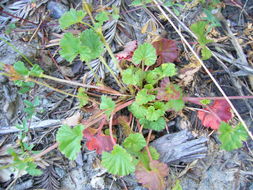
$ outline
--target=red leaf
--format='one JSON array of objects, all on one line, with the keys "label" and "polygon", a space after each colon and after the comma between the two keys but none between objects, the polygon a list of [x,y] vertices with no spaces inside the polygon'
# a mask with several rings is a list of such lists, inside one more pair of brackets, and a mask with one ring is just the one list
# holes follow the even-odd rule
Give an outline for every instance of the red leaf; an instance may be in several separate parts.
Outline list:
[{"label": "red leaf", "polygon": [[[105,135],[102,133],[97,134],[93,133],[97,130],[93,130],[90,128],[88,128],[83,131],[84,138],[85,137],[87,140],[86,145],[89,151],[90,150],[96,150],[97,154],[101,154],[104,151],[111,151],[113,148],[113,144],[111,140],[110,136]],[[115,140],[116,142],[116,139]]]},{"label": "red leaf", "polygon": [[124,46],[124,50],[120,52],[115,55],[118,59],[119,60],[126,60],[131,61],[133,54],[134,51],[137,47],[137,41],[135,40],[136,41],[131,41],[125,44],[127,45]]},{"label": "red leaf", "polygon": [[153,43],[153,45],[156,49],[156,51],[158,58],[157,62],[158,64],[157,66],[161,65],[163,63],[169,62],[173,62],[177,60],[179,55],[178,49],[176,41],[167,39],[166,38],[162,38],[162,39]]},{"label": "red leaf", "polygon": [[150,162],[150,165],[151,171],[147,170],[142,164],[138,164],[136,170],[135,174],[137,179],[139,183],[142,183],[142,185],[150,190],[164,190],[166,187],[164,179],[168,174],[168,169],[167,165],[156,160],[154,160]]},{"label": "red leaf", "polygon": [[[208,110],[208,108],[203,109],[206,111],[198,111],[198,117],[202,122],[202,123],[205,127],[209,127],[215,130],[216,130],[219,128],[221,121],[227,122],[228,121],[232,118],[232,115],[230,105],[228,104],[226,100],[215,100],[211,106],[210,105]],[[207,111],[209,112],[204,112]]]},{"label": "red leaf", "polygon": [[158,88],[158,90],[157,99],[161,100],[168,101],[172,99],[178,99],[180,98],[182,94],[181,90],[179,86],[171,83],[170,82],[169,77],[168,79],[167,77],[163,79],[160,84],[160,88]]}]

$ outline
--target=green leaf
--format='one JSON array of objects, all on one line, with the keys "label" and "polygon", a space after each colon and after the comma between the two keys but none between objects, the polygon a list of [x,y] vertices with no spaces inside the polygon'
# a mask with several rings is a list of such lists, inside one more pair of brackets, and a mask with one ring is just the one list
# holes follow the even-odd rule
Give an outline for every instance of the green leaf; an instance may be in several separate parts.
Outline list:
[{"label": "green leaf", "polygon": [[63,37],[60,42],[60,44],[61,50],[59,52],[61,56],[65,59],[71,63],[78,54],[80,49],[80,42],[78,38],[74,37],[72,33],[65,33]]},{"label": "green leaf", "polygon": [[98,13],[95,18],[98,22],[98,25],[101,26],[103,25],[103,23],[109,20],[109,15],[108,17],[109,13],[107,11],[103,11],[99,13]]},{"label": "green leaf", "polygon": [[29,71],[26,67],[23,62],[19,61],[15,63],[14,64],[14,68],[17,73],[23,76],[28,76],[29,75]]},{"label": "green leaf", "polygon": [[205,45],[213,41],[206,38],[206,27],[208,26],[208,22],[206,21],[199,21],[191,25],[191,27],[190,27],[193,32],[198,37],[198,41],[200,44],[201,45]]},{"label": "green leaf", "polygon": [[131,134],[124,140],[123,145],[127,150],[131,152],[136,152],[134,153],[138,152],[146,146],[146,142],[145,139],[142,134],[138,133],[134,134]]},{"label": "green leaf", "polygon": [[134,85],[141,86],[142,84],[142,82],[145,76],[145,72],[138,68],[131,67],[127,68],[129,69],[123,70],[122,75],[122,79],[125,84],[130,85]]},{"label": "green leaf", "polygon": [[144,118],[146,115],[147,109],[143,106],[140,105],[135,102],[129,106],[128,109],[136,118],[141,119],[139,118]]},{"label": "green leaf", "polygon": [[156,101],[154,104],[155,109],[159,109],[165,112],[166,110],[167,112],[167,107],[165,103],[164,102],[160,102]]},{"label": "green leaf", "polygon": [[79,23],[80,23],[85,16],[86,14],[85,12],[81,10],[77,11],[75,9],[71,8],[70,11],[67,12],[63,14],[61,18],[59,19],[60,27],[63,29],[65,29],[74,24]]},{"label": "green leaf", "polygon": [[171,63],[165,63],[163,64],[154,70],[159,69],[161,72],[160,77],[164,78],[165,77],[171,77],[177,74],[177,69],[175,68],[175,64]]},{"label": "green leaf", "polygon": [[[144,166],[145,168],[150,169],[149,164],[150,162],[148,154],[145,148],[141,153],[138,154],[138,156],[141,162]],[[151,146],[147,147],[149,148],[149,151],[153,160],[158,160],[160,155],[159,154],[156,149]]]},{"label": "green leaf", "polygon": [[200,100],[200,103],[204,105],[207,105],[211,103],[211,100],[207,99],[204,99]]},{"label": "green leaf", "polygon": [[65,156],[71,160],[75,160],[77,156],[77,155],[80,151],[81,147],[81,144],[80,144],[83,137],[83,133],[84,127],[83,125],[77,125],[76,127],[72,128],[66,125],[63,125],[57,132],[56,136],[56,140],[59,144],[59,149]]},{"label": "green leaf", "polygon": [[166,125],[166,122],[164,118],[162,117],[159,118],[155,121],[150,121],[145,119],[141,119],[139,120],[141,125],[144,125],[144,128],[149,129],[155,130],[156,131],[160,131],[164,129],[165,129]]},{"label": "green leaf", "polygon": [[159,109],[155,109],[155,107],[153,106],[149,106],[147,110],[146,117],[147,120],[151,121],[155,121],[159,119],[159,118],[165,114],[165,113],[164,111]]},{"label": "green leaf", "polygon": [[32,162],[28,162],[27,165],[26,170],[29,175],[35,176],[39,176],[43,174],[43,172],[39,169],[37,169],[37,165],[36,164]]},{"label": "green leaf", "polygon": [[143,43],[145,44],[140,45],[135,51],[132,58],[133,63],[136,65],[140,64],[143,61],[146,66],[150,66],[154,64],[155,63],[157,58],[156,54],[156,50],[155,49],[152,45],[148,43]]},{"label": "green leaf", "polygon": [[86,105],[87,104],[88,104],[89,97],[88,96],[85,92],[85,89],[83,88],[79,88],[78,90],[78,94],[77,94],[79,102],[79,107],[82,107]]},{"label": "green leaf", "polygon": [[160,71],[155,69],[156,70],[148,71],[145,77],[145,79],[148,83],[153,85],[157,83],[160,78],[161,71],[160,73]]},{"label": "green leaf", "polygon": [[151,101],[155,100],[155,96],[153,95],[147,94],[148,90],[146,89],[142,89],[142,90],[138,92],[136,98],[135,102],[140,105],[145,104]]},{"label": "green leaf", "polygon": [[212,57],[212,53],[205,45],[203,48],[202,46],[201,52],[202,58],[200,59],[205,60],[206,60]]},{"label": "green leaf", "polygon": [[183,190],[179,180],[177,180],[176,183],[172,189],[173,190]]},{"label": "green leaf", "polygon": [[109,117],[115,108],[115,103],[111,98],[104,95],[102,97],[101,95],[101,100],[100,109],[104,109],[106,110],[105,113],[107,116],[108,117]]},{"label": "green leaf", "polygon": [[37,64],[33,65],[33,66],[30,72],[29,73],[30,76],[41,77],[43,73],[43,71],[38,64]]},{"label": "green leaf", "polygon": [[91,29],[86,29],[88,30],[83,31],[80,36],[81,47],[80,50],[80,59],[83,61],[89,62],[90,61],[97,58],[101,55],[104,50],[104,46],[100,39],[100,36],[95,32]]},{"label": "green leaf", "polygon": [[246,141],[248,136],[247,132],[244,128],[242,124],[239,124],[234,128],[228,124],[224,122],[221,122],[219,129],[220,134],[219,137],[218,137],[221,142],[222,143],[221,148],[228,151],[231,151],[235,149],[241,148],[243,144],[242,145],[242,141]]},{"label": "green leaf", "polygon": [[125,176],[135,171],[135,165],[134,165],[132,156],[128,153],[125,149],[118,145],[115,145],[114,148],[111,153],[105,152],[102,153],[102,165],[107,169],[109,173],[116,175],[123,176]]},{"label": "green leaf", "polygon": [[183,100],[182,99],[178,99],[176,100],[173,99],[169,100],[166,104],[167,108],[170,109],[174,110],[175,111],[181,111],[184,107],[185,105]]}]

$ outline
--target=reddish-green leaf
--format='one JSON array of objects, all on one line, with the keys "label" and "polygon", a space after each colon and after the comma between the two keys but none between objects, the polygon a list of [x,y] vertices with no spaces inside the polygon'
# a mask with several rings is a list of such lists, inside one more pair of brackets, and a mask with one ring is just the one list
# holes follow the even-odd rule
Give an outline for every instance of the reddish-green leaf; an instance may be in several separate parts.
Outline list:
[{"label": "reddish-green leaf", "polygon": [[215,130],[216,130],[219,128],[221,121],[227,122],[228,121],[232,118],[232,115],[230,106],[227,102],[226,100],[215,100],[212,105],[208,105],[209,109],[207,108],[203,109],[206,111],[198,111],[198,117],[201,121],[202,123],[205,127],[209,127]]},{"label": "reddish-green leaf", "polygon": [[118,60],[126,60],[131,61],[132,59],[133,54],[135,50],[137,47],[137,41],[135,40],[136,41],[131,41],[125,44],[124,49],[123,51],[119,52],[115,55]]},{"label": "reddish-green leaf", "polygon": [[172,99],[180,99],[182,96],[182,91],[179,86],[171,83],[170,82],[169,78],[165,78],[161,81],[160,86],[160,88],[158,90],[157,99],[161,100],[168,101]]},{"label": "reddish-green leaf", "polygon": [[169,62],[173,62],[177,60],[179,55],[177,44],[174,40],[170,40],[165,38],[162,38],[162,39],[153,43],[154,48],[155,47],[158,58],[157,62],[159,66],[160,65],[163,63]]},{"label": "reddish-green leaf", "polygon": [[[95,132],[91,130],[93,129],[88,128],[83,131],[84,138],[85,137],[87,140],[86,145],[89,151],[90,150],[96,150],[97,154],[101,154],[104,151],[111,151],[113,148],[113,144],[111,140],[110,136],[104,135],[103,133],[95,134],[93,133]],[[116,141],[115,137],[114,140]]]},{"label": "reddish-green leaf", "polygon": [[154,160],[150,162],[150,165],[151,171],[147,170],[142,164],[138,164],[136,170],[135,174],[138,181],[140,183],[145,187],[149,189],[150,190],[163,190],[167,187],[166,186],[164,179],[168,174],[168,168],[166,164],[162,163],[161,163],[158,161]]}]

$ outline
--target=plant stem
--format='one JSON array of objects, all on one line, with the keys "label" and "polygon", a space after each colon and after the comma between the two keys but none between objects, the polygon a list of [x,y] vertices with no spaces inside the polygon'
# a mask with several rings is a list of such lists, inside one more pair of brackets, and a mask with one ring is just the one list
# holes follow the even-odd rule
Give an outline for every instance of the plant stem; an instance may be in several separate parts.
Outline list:
[{"label": "plant stem", "polygon": [[57,141],[56,143],[46,149],[40,153],[35,155],[34,157],[33,155],[33,160],[37,160],[38,159],[44,155],[48,153],[58,147],[58,146],[59,145]]},{"label": "plant stem", "polygon": [[113,95],[122,96],[126,96],[123,94],[119,94],[121,93],[115,94],[114,92],[116,91],[111,92],[113,91],[103,87],[100,87],[92,85],[83,84],[78,82],[70,81],[63,79],[61,79],[47,75],[44,74],[40,77],[43,78],[44,78],[52,80],[59,82],[68,84],[76,86],[78,86],[86,88],[99,89],[97,90],[105,91]]},{"label": "plant stem", "polygon": [[116,143],[113,137],[112,124],[114,114],[112,113],[110,118],[109,127],[110,137],[113,144],[114,145],[116,145]]},{"label": "plant stem", "polygon": [[[184,102],[185,101],[188,101],[199,105],[203,105],[202,104],[198,102],[201,100],[206,100],[204,99],[213,100],[224,100],[227,98],[223,97],[183,97]],[[230,98],[230,100],[237,99],[253,99],[253,96],[227,96],[229,100]]]},{"label": "plant stem", "polygon": [[49,85],[38,81],[31,78],[28,78],[27,81],[30,81],[42,86],[44,86],[51,89],[55,91],[66,95],[69,96],[78,98],[78,96],[73,94],[68,93],[64,91],[60,90]]},{"label": "plant stem", "polygon": [[147,146],[146,144],[145,148],[148,154],[149,160],[152,161],[153,160],[150,152],[148,146],[151,136],[152,132],[152,130],[149,130],[149,133],[147,139]]},{"label": "plant stem", "polygon": [[115,80],[119,86],[123,91],[124,87],[118,79],[117,77],[108,65],[105,60],[101,55],[99,58],[101,62],[102,62],[112,75]]}]

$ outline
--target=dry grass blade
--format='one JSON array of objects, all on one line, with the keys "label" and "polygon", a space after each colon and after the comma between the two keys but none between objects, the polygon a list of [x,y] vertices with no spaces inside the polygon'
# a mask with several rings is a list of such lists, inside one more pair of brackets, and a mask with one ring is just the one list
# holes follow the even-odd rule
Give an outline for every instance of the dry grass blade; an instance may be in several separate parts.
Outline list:
[{"label": "dry grass blade", "polygon": [[[162,2],[158,0],[153,0],[153,1],[157,6],[159,10],[160,10],[163,15],[168,21],[178,34],[181,38],[181,39],[186,45],[190,50],[196,58],[199,61],[206,72],[212,80],[218,89],[222,94],[231,107],[234,112],[242,124],[252,140],[253,140],[253,136],[249,130],[246,124],[240,115],[223,90],[220,86],[217,81],[210,72],[207,68],[203,62],[200,58],[187,41],[180,31],[175,25],[172,20],[168,17],[164,10],[163,10],[159,4],[162,4]],[[172,12],[168,9],[165,9],[170,13]],[[175,18],[177,17],[173,14],[172,16]]]},{"label": "dry grass blade", "polygon": [[34,187],[35,185],[36,187],[37,188],[49,190],[56,190],[60,189],[60,186],[59,177],[55,170],[53,166],[48,166],[44,171],[43,175],[39,176],[40,177],[35,177]]}]

